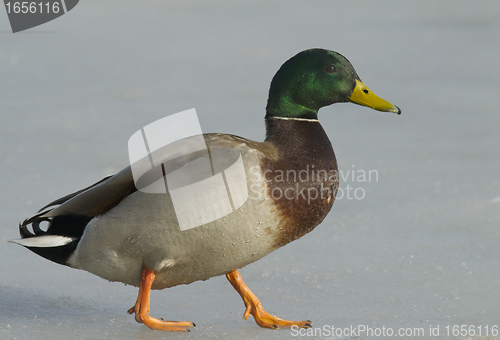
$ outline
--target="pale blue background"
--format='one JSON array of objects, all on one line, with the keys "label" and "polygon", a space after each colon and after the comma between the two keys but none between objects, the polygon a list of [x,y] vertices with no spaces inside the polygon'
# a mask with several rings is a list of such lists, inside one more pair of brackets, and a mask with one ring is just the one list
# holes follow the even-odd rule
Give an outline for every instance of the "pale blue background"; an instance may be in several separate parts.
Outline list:
[{"label": "pale blue background", "polygon": [[272,331],[258,328],[253,321],[242,321],[243,302],[224,277],[153,292],[151,315],[174,320],[190,320],[198,324],[189,335],[151,331],[125,312],[135,303],[137,289],[99,279],[91,274],[57,265],[7,241],[18,237],[17,224],[48,202],[86,186],[128,165],[127,139],[141,127],[167,115],[195,107],[204,132],[228,132],[258,140],[264,137],[264,111],[270,79],[285,60],[303,49],[318,47],[336,50],[351,60],[361,78],[375,93],[403,108],[402,116],[378,112],[350,104],[339,104],[320,110],[320,119],[334,146],[341,169],[378,170],[378,182],[341,184],[364,188],[367,196],[362,200],[337,200],[329,216],[314,232],[240,271],[267,311],[289,319],[312,319],[314,327],[364,325],[375,327],[423,327],[462,324],[479,326],[500,324],[500,116],[499,111],[500,73],[500,3],[496,1],[281,1],[233,2],[84,0],[63,17],[23,33],[11,34],[5,11],[0,10],[0,212],[0,339],[292,339],[290,330]]}]

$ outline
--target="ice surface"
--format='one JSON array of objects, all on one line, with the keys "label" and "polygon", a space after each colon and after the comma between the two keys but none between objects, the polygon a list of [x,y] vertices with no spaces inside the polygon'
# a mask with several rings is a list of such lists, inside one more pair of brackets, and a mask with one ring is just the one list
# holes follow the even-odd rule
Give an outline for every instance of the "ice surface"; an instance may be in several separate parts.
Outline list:
[{"label": "ice surface", "polygon": [[[500,85],[500,1],[273,1],[241,2],[85,0],[63,17],[25,32],[11,34],[5,11],[0,10],[0,164],[1,168],[0,285],[0,339],[292,339],[290,330],[273,331],[259,328],[253,321],[242,321],[243,302],[224,277],[153,292],[151,315],[173,320],[191,320],[197,324],[190,334],[175,334],[149,330],[125,312],[135,302],[137,289],[52,263],[8,241],[18,237],[17,224],[48,202],[86,186],[128,165],[127,140],[140,128],[167,115],[196,107],[204,132],[228,132],[258,140],[264,139],[264,112],[270,80],[280,65],[295,53],[313,47],[333,49],[347,56],[368,88],[402,108],[402,116],[373,111],[353,104],[339,104],[320,110],[320,119],[334,146],[341,169],[348,178],[341,185],[345,197],[336,202],[331,213],[314,232],[240,271],[268,311],[288,319],[313,319],[313,327],[364,325],[372,327],[425,328],[425,339],[432,339],[427,328],[439,326],[444,339],[446,325],[500,326],[500,115],[498,110]],[[378,171],[370,182],[353,181],[347,171]],[[348,199],[348,184],[364,199]]]}]

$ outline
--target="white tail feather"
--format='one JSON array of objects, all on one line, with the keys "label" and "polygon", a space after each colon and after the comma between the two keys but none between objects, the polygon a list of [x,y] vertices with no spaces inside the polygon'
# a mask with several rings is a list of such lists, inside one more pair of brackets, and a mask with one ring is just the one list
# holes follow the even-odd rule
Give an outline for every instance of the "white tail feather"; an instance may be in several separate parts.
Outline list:
[{"label": "white tail feather", "polygon": [[18,244],[27,247],[54,247],[63,246],[75,240],[77,238],[65,237],[67,236],[49,235],[42,235],[44,236],[39,236],[9,241],[9,242]]}]

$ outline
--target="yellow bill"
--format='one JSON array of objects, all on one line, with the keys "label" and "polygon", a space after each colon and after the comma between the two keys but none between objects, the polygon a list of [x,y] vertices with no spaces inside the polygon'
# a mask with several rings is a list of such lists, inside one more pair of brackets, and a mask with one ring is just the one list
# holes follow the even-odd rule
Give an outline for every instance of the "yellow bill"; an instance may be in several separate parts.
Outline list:
[{"label": "yellow bill", "polygon": [[376,110],[386,112],[393,112],[401,115],[401,110],[396,106],[385,100],[381,98],[376,95],[365,85],[360,81],[356,79],[356,85],[353,91],[349,97],[349,100],[357,104],[364,106],[369,107]]}]

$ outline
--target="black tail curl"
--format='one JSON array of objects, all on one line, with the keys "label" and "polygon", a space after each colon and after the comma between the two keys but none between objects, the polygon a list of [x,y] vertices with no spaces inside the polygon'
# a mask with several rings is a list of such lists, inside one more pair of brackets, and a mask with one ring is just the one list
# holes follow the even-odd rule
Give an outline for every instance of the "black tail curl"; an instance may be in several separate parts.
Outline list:
[{"label": "black tail curl", "polygon": [[[46,222],[50,223],[53,219],[46,217],[39,217],[47,212],[43,212],[31,218],[26,220],[19,224],[20,234],[21,238],[31,238],[31,237],[47,235],[47,231],[42,230],[39,223]],[[33,232],[29,230],[28,225],[31,225]]]}]

